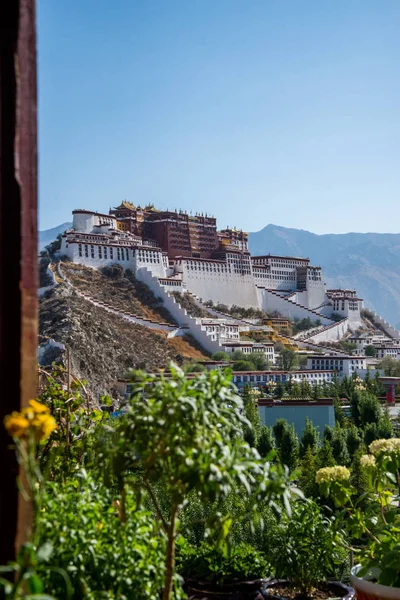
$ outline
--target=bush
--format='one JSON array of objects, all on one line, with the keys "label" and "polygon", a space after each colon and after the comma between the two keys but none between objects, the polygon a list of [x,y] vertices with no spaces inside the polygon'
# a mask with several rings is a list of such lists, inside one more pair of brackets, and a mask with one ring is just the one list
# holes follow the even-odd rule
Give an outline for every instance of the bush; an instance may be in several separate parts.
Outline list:
[{"label": "bush", "polygon": [[203,542],[199,547],[183,545],[178,555],[177,568],[180,575],[186,579],[192,579],[217,584],[222,584],[249,581],[266,577],[268,573],[268,566],[264,556],[255,550],[252,546],[245,544],[240,544],[232,550],[227,556],[215,547]]},{"label": "bush", "polygon": [[[135,600],[146,600],[150,597],[156,598],[163,586],[164,579],[165,538],[156,524],[151,513],[137,509],[133,492],[126,492],[126,510],[130,517],[124,524],[119,517],[118,504],[121,500],[120,496],[112,493],[83,472],[64,483],[48,483],[43,499],[42,508],[38,515],[38,528],[40,544],[48,543],[53,550],[48,562],[50,566],[65,570],[72,583],[74,600],[85,598],[92,600],[125,598]],[[60,574],[45,569],[42,575],[46,591],[58,598],[66,598],[64,581]]]},{"label": "bush", "polygon": [[293,512],[291,520],[285,516],[266,541],[266,555],[273,568],[273,574],[278,579],[288,579],[296,590],[299,590],[302,594],[307,595],[322,582],[333,576],[340,578],[338,571],[342,570],[346,564],[347,558],[347,551],[345,547],[343,533],[335,529],[334,521],[323,515],[322,511],[314,501],[302,502],[298,501],[293,507]]},{"label": "bush", "polygon": [[122,265],[118,264],[114,264],[112,265],[103,267],[101,270],[102,274],[111,279],[118,280],[118,279],[122,279],[124,275],[124,269]]}]

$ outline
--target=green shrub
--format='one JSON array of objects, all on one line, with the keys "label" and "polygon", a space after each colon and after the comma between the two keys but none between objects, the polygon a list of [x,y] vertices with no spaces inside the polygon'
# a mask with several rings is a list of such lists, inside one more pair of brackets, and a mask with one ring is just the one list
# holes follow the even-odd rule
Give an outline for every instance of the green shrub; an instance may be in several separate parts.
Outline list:
[{"label": "green shrub", "polygon": [[186,579],[193,579],[217,584],[221,584],[238,582],[264,578],[268,573],[268,565],[263,555],[247,544],[241,544],[231,550],[227,556],[213,546],[203,543],[197,547],[184,544],[180,549],[178,556],[177,566],[179,574]]},{"label": "green shrub", "polygon": [[[49,483],[43,496],[42,509],[38,515],[38,533],[41,544],[50,544],[53,550],[48,562],[49,567],[65,570],[68,574],[74,590],[72,598],[76,600],[83,598],[90,600],[106,599],[146,600],[157,597],[163,585],[164,579],[165,536],[157,525],[150,512],[136,509],[134,494],[128,491],[125,500],[126,512],[129,517],[124,523],[119,517],[118,504],[122,499],[97,483],[83,471],[65,483]],[[42,576],[46,591],[58,598],[65,598],[65,582],[59,574],[43,567]]]},{"label": "green shrub", "polygon": [[327,518],[315,502],[309,501],[300,501],[293,505],[292,519],[284,516],[281,521],[265,540],[267,558],[272,566],[273,575],[279,579],[288,579],[295,589],[306,595],[329,577],[340,577],[340,572],[346,566],[347,554],[343,532],[336,527],[334,519]]}]

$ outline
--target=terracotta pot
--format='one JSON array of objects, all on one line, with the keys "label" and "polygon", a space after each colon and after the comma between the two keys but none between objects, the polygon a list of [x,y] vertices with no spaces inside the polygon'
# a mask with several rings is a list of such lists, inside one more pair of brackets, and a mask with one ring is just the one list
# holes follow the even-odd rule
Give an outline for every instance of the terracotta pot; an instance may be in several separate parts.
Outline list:
[{"label": "terracotta pot", "polygon": [[371,580],[378,578],[380,573],[379,569],[371,569],[368,574],[361,578],[356,575],[361,570],[361,565],[357,565],[352,569],[350,578],[353,586],[356,591],[357,600],[400,600],[400,588],[396,588],[375,583]]},{"label": "terracotta pot", "polygon": [[[332,582],[328,581],[327,584],[329,592],[333,595],[331,597],[336,599],[340,598],[343,600],[350,600],[354,598],[354,590],[350,587],[340,582]],[[289,586],[289,580],[271,580],[267,583],[266,588],[281,587]],[[270,593],[268,598],[274,599],[284,600],[284,597],[278,596]]]}]

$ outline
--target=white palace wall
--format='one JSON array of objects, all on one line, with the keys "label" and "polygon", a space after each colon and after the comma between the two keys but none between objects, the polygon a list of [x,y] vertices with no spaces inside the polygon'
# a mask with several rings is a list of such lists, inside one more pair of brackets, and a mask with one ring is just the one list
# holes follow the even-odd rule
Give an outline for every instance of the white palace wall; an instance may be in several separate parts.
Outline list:
[{"label": "white palace wall", "polygon": [[231,306],[234,304],[247,308],[258,308],[258,299],[255,284],[251,275],[241,275],[227,272],[218,272],[194,270],[190,271],[183,264],[182,269],[182,277],[183,281],[186,285],[187,290],[206,301],[211,300],[215,303],[222,303]]}]

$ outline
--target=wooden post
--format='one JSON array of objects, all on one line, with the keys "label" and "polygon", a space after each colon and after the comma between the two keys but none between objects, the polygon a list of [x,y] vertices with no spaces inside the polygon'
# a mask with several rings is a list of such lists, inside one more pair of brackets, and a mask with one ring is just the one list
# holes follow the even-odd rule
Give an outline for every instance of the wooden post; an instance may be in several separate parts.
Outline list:
[{"label": "wooden post", "polygon": [[2,471],[0,491],[0,565],[15,559],[15,552],[25,540],[31,523],[30,507],[18,493],[16,482],[18,468],[14,451],[10,449],[11,440],[4,429],[3,422],[4,416],[23,407],[36,395],[37,307],[37,127],[36,111],[37,103],[36,78],[36,29],[35,0],[14,0],[10,2],[0,2],[0,293],[0,375],[1,381],[0,416],[0,462]]}]

